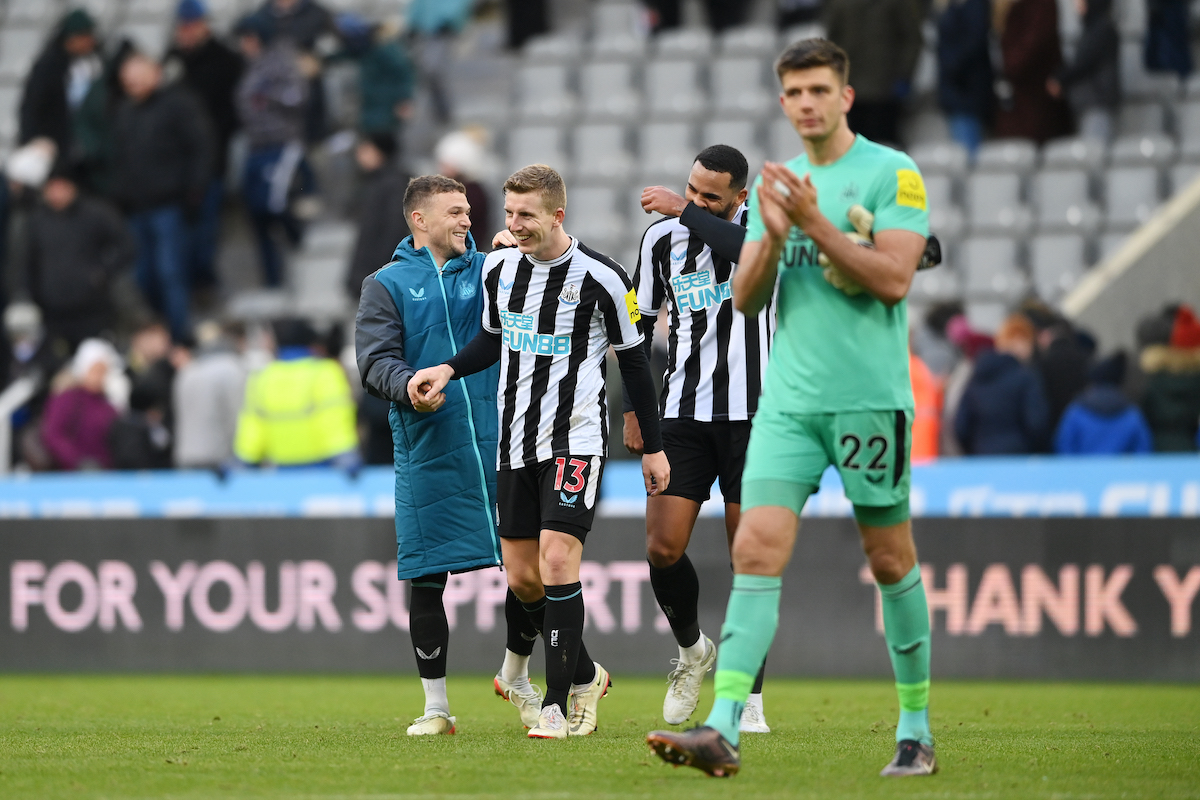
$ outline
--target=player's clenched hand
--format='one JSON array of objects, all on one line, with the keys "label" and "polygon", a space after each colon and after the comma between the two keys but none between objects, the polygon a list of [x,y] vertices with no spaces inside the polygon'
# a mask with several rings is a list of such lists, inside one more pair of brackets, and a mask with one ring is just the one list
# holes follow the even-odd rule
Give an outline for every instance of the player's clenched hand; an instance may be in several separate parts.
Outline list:
[{"label": "player's clenched hand", "polygon": [[687,200],[675,192],[663,186],[651,186],[644,189],[641,196],[641,206],[647,214],[654,213],[659,213],[666,216],[679,217],[687,205]]},{"label": "player's clenched hand", "polygon": [[445,396],[442,391],[453,376],[453,369],[443,364],[419,370],[410,380],[407,388],[410,401],[415,409],[419,411],[436,411],[445,401]]},{"label": "player's clenched hand", "polygon": [[656,453],[642,455],[642,469],[647,492],[647,496],[655,496],[663,493],[669,487],[671,468],[664,451],[660,451]]},{"label": "player's clenched hand", "polygon": [[508,247],[513,247],[517,246],[517,238],[507,229],[502,229],[494,235],[491,244],[493,249]]},{"label": "player's clenched hand", "polygon": [[644,445],[640,429],[640,424],[637,419],[635,412],[630,411],[623,414],[623,442],[628,452],[635,454],[642,454]]}]

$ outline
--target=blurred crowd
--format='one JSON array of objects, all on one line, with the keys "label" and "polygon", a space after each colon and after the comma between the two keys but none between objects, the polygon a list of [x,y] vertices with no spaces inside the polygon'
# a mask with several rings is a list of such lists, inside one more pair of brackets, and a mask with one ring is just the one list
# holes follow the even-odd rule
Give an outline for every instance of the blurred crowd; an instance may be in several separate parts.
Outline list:
[{"label": "blurred crowd", "polygon": [[1132,358],[1124,350],[1099,358],[1095,338],[1042,304],[1031,300],[1005,320],[993,337],[971,329],[960,304],[950,303],[932,308],[913,332],[911,361],[916,410],[912,450],[914,462],[943,456],[1040,454],[1079,455],[1111,455],[1159,452],[1194,452],[1200,449],[1200,323],[1189,305],[1170,305],[1143,320],[1137,330],[1138,351]]}]

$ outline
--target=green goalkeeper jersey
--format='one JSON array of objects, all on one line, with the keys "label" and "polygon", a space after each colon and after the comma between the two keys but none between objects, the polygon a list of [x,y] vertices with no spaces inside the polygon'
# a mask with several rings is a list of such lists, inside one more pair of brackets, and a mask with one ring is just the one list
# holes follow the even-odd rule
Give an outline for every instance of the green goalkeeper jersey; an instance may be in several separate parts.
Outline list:
[{"label": "green goalkeeper jersey", "polygon": [[[798,227],[792,227],[780,259],[777,322],[760,408],[797,414],[913,409],[913,399],[908,366],[908,328],[906,300],[889,307],[866,292],[851,298],[828,283],[817,260],[818,246]],[[924,184],[915,163],[905,154],[858,136],[849,150],[832,165],[811,165],[805,152],[785,164],[798,176],[811,175],[821,212],[835,225],[848,233],[854,230],[846,211],[859,203],[874,214],[873,233],[896,228],[928,236],[928,212]],[[761,241],[765,234],[756,192],[752,190],[746,241]]]}]

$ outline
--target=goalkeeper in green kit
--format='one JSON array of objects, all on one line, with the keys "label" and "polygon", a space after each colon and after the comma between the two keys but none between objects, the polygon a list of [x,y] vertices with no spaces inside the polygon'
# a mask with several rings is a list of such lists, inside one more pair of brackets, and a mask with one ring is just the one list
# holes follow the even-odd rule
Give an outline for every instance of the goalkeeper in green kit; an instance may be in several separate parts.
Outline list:
[{"label": "goalkeeper in green kit", "polygon": [[742,485],[742,516],[733,542],[734,579],[718,651],[714,706],[704,725],[684,732],[656,731],[646,737],[653,750],[668,763],[693,766],[715,776],[730,776],[739,770],[738,727],[741,711],[778,626],[782,575],[792,554],[802,508],[830,464],[840,472],[882,600],[886,641],[895,673],[900,709],[895,755],[881,774],[889,776],[929,775],[937,770],[928,715],[930,676],[930,630],[927,603],[911,532],[909,447],[914,404],[908,369],[908,327],[905,297],[926,246],[928,215],[923,179],[909,156],[851,133],[845,120],[854,98],[846,53],[828,40],[810,39],[791,45],[776,62],[782,109],[803,140],[804,152],[786,164],[767,163],[751,195],[747,234],[733,281],[734,305],[748,316],[761,312],[779,281],[777,329],[758,413],[753,422]]}]

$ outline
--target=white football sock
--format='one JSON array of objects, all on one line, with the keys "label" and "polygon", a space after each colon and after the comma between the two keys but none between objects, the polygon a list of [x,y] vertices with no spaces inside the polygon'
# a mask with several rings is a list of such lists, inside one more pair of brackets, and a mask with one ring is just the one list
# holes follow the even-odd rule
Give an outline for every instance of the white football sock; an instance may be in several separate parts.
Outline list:
[{"label": "white football sock", "polygon": [[706,648],[706,643],[705,636],[701,630],[698,640],[692,645],[688,647],[679,646],[680,660],[686,663],[694,663],[698,662],[703,658]]},{"label": "white football sock", "polygon": [[504,659],[500,673],[502,680],[511,684],[528,683],[528,666],[531,656],[523,656],[506,649]]},{"label": "white football sock", "polygon": [[421,679],[425,695],[425,715],[438,711],[449,715],[449,706],[446,685],[446,677],[434,679]]}]

